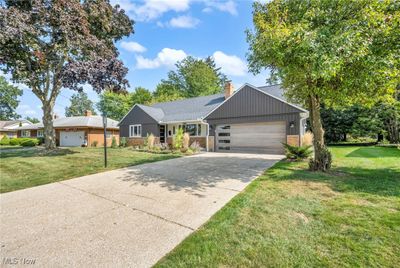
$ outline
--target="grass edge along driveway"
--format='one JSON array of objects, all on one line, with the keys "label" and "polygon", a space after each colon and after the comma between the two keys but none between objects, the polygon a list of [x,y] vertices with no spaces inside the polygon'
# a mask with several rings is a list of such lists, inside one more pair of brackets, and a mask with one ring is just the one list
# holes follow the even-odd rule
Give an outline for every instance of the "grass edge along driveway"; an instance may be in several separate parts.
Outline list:
[{"label": "grass edge along driveway", "polygon": [[0,151],[0,192],[3,193],[41,185],[87,175],[124,167],[175,158],[182,156],[179,154],[158,154],[134,151],[130,148],[108,148],[108,166],[104,169],[104,159],[103,148],[86,148],[72,147],[70,148],[64,148],[48,153],[44,149],[38,148],[31,150],[24,150]]},{"label": "grass edge along driveway", "polygon": [[332,170],[328,173],[313,173],[306,170],[307,162],[293,163],[282,161],[267,171],[217,213],[203,226],[185,240],[169,254],[159,261],[156,267],[314,267],[395,267],[400,261],[400,223],[400,150],[393,148],[365,147],[333,147],[334,161]]}]

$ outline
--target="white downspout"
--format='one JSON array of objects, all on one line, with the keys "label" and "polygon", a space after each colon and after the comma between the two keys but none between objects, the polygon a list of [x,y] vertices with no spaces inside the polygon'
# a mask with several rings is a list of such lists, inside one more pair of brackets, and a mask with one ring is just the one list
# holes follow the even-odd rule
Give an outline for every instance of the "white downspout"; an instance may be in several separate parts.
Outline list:
[{"label": "white downspout", "polygon": [[207,125],[206,132],[206,152],[210,151],[209,150],[209,124],[207,122],[203,121],[204,124]]}]

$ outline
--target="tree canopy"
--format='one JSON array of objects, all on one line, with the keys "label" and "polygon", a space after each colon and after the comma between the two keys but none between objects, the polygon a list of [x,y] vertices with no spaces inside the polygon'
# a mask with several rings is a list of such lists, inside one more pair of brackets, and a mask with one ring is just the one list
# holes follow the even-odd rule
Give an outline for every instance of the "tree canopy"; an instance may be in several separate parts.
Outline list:
[{"label": "tree canopy", "polygon": [[125,87],[127,83],[125,77],[127,70],[118,58],[118,52],[114,43],[133,32],[133,23],[119,6],[111,6],[108,0],[63,1],[59,0],[49,1],[42,0],[28,1],[16,1],[10,0],[0,7],[0,66],[3,71],[12,75],[12,79],[29,87],[42,103],[45,142],[46,148],[51,149],[55,147],[55,134],[52,122],[52,115],[55,101],[62,87],[80,91],[84,85],[89,84],[97,92],[107,89],[117,91]]},{"label": "tree canopy", "polygon": [[36,124],[34,123],[39,123],[40,121],[38,118],[26,116],[25,119],[29,121],[31,121],[29,122]]},{"label": "tree canopy", "polygon": [[87,94],[83,91],[72,95],[70,99],[70,106],[66,107],[65,112],[65,116],[69,117],[74,116],[81,116],[85,115],[85,112],[89,110],[94,115],[96,114],[93,102],[89,99]]},{"label": "tree canopy", "polygon": [[176,63],[176,70],[172,70],[168,72],[168,78],[162,80],[160,84],[158,84],[154,94],[157,101],[166,101],[178,99],[209,95],[219,93],[223,91],[223,88],[227,80],[226,76],[216,66],[213,57],[208,57],[204,59],[199,59],[189,56],[184,59]]},{"label": "tree canopy", "polygon": [[23,92],[21,89],[12,85],[2,76],[0,76],[0,120],[12,120],[20,118],[20,117],[21,116],[16,113],[16,109],[18,106],[19,102],[18,97],[22,96]]},{"label": "tree canopy", "polygon": [[247,39],[250,45],[248,57],[249,67],[252,72],[257,73],[264,68],[269,68],[272,73],[272,78],[280,80],[287,96],[297,103],[303,103],[310,111],[310,120],[314,134],[315,157],[309,166],[313,169],[326,170],[329,166],[329,153],[326,149],[324,141],[324,131],[321,124],[320,107],[322,103],[329,105],[348,103],[357,101],[361,103],[373,102],[375,97],[384,94],[392,94],[399,83],[400,72],[399,67],[399,29],[400,18],[398,1],[360,0],[327,1],[313,0],[307,1],[297,0],[274,0],[264,4],[256,2],[253,6],[253,15],[254,31],[247,31]]}]

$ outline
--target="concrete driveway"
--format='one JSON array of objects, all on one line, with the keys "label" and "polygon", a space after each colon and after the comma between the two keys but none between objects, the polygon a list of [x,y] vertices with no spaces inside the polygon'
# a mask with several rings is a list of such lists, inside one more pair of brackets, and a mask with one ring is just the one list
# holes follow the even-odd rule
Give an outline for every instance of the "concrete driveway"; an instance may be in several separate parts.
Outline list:
[{"label": "concrete driveway", "polygon": [[283,157],[272,155],[206,153],[198,155],[136,166],[82,177],[0,195],[1,215],[0,236],[1,242],[0,261],[16,258],[21,265],[23,260],[35,260],[35,264],[42,266],[113,266],[148,267],[154,264],[183,240],[187,236],[203,224],[232,198],[241,191],[264,170]]}]

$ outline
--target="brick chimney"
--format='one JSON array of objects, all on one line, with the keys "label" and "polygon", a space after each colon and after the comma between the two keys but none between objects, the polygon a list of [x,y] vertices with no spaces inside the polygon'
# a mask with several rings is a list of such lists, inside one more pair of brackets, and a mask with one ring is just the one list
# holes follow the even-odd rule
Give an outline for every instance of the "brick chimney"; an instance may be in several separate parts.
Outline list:
[{"label": "brick chimney", "polygon": [[90,110],[86,110],[85,112],[85,116],[92,116],[92,112]]},{"label": "brick chimney", "polygon": [[225,85],[225,99],[229,98],[233,93],[234,92],[234,88],[232,83],[231,81],[227,81]]}]

